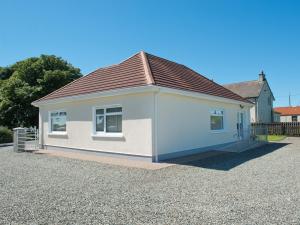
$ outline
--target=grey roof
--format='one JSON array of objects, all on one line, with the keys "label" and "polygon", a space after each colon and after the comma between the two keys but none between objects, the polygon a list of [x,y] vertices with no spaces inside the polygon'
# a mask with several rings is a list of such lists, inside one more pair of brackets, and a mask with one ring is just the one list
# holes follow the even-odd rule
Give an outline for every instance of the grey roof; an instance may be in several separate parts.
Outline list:
[{"label": "grey roof", "polygon": [[262,88],[264,84],[265,83],[257,80],[253,80],[255,81],[248,81],[237,83],[228,84],[224,85],[223,86],[233,92],[243,97],[244,98],[255,98],[259,96]]}]

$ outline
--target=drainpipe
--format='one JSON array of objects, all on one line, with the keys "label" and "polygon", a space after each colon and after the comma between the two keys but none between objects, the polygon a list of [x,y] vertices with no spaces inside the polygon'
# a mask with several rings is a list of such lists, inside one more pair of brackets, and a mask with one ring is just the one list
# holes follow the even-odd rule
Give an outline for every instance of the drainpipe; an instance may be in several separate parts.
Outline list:
[{"label": "drainpipe", "polygon": [[158,97],[160,90],[161,89],[157,89],[159,90],[154,93],[154,124],[153,122],[154,129],[153,134],[153,138],[154,158],[155,156],[154,161],[157,162],[159,161],[158,149],[157,145],[158,129]]},{"label": "drainpipe", "polygon": [[[40,106],[39,109],[39,121],[38,134],[37,132],[38,136],[38,146],[40,149],[44,149],[44,134],[43,136],[44,128],[43,119],[41,110],[43,110]],[[49,124],[48,125],[49,127]]]},{"label": "drainpipe", "polygon": [[259,122],[258,115],[258,98],[256,98],[255,103],[255,110],[256,122],[258,123]]}]

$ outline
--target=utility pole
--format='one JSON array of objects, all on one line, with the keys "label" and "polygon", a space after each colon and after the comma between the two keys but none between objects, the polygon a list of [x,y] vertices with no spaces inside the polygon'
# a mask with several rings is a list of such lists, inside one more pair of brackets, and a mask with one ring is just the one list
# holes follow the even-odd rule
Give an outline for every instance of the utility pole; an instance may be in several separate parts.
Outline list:
[{"label": "utility pole", "polygon": [[289,105],[291,108],[291,93],[289,93]]}]

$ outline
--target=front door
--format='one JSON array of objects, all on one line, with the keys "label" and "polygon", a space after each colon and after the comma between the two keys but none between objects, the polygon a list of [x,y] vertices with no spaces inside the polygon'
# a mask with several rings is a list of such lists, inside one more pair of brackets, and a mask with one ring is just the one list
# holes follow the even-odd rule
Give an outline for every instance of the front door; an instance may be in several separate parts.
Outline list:
[{"label": "front door", "polygon": [[239,135],[237,135],[239,139],[243,139],[244,135],[244,113],[240,112],[238,112],[237,115],[237,134]]}]

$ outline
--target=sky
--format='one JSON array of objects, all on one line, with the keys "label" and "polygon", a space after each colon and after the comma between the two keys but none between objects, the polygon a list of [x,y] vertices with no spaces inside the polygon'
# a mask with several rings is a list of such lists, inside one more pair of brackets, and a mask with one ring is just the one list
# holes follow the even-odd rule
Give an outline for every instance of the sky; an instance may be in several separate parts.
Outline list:
[{"label": "sky", "polygon": [[63,58],[86,74],[98,68],[117,63],[142,50],[155,55],[183,64],[221,84],[258,79],[259,72],[263,69],[276,99],[274,106],[285,106],[289,104],[288,97],[291,93],[291,105],[300,105],[300,1],[294,0],[279,1],[273,0],[209,0],[205,1],[147,0],[113,0],[101,1],[83,0],[79,1],[55,0],[48,1],[18,0],[0,0],[0,66],[7,66],[24,59],[42,54],[52,54]]}]

